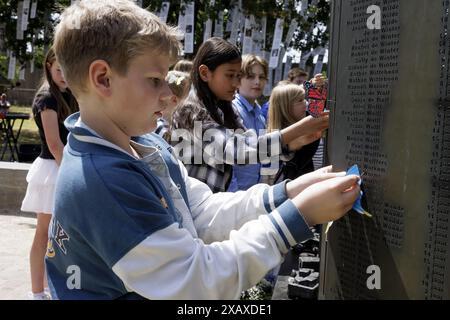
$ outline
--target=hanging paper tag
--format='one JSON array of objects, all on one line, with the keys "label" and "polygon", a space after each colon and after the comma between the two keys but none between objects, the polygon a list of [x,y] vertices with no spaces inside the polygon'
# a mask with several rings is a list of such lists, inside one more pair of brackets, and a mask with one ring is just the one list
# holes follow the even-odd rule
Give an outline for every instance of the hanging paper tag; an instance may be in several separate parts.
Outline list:
[{"label": "hanging paper tag", "polygon": [[317,60],[314,71],[314,75],[316,75],[322,73],[323,67],[324,55],[325,57],[326,50],[324,47],[319,54]]},{"label": "hanging paper tag", "polygon": [[184,52],[187,53],[193,53],[194,51],[194,19],[195,7],[195,3],[196,2],[192,1],[190,3],[186,4],[185,17],[185,31]]},{"label": "hanging paper tag", "polygon": [[36,17],[37,5],[37,0],[35,1],[33,1],[31,5],[30,15],[30,19],[32,19]]},{"label": "hanging paper tag", "polygon": [[278,18],[276,21],[275,29],[272,46],[271,55],[269,65],[270,68],[275,68],[278,66],[278,62],[280,54],[280,48],[281,40],[283,32],[283,26],[284,22],[283,19]]},{"label": "hanging paper tag", "polygon": [[247,16],[245,20],[244,35],[243,39],[242,52],[243,55],[252,53],[252,21],[251,16]]},{"label": "hanging paper tag", "polygon": [[162,22],[163,21],[165,24],[167,21],[167,19],[170,7],[170,2],[166,1],[164,2],[162,2],[161,8],[158,15]]},{"label": "hanging paper tag", "polygon": [[216,21],[215,22],[214,33],[214,37],[218,37],[223,38],[223,16],[224,16],[223,12],[220,12]]}]

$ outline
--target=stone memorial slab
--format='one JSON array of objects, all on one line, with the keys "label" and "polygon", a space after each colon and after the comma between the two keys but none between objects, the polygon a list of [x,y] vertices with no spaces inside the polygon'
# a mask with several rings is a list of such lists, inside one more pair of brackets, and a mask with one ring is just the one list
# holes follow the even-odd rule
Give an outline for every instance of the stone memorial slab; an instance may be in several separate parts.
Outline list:
[{"label": "stone memorial slab", "polygon": [[[319,299],[450,299],[450,252],[449,247],[450,183],[450,94],[449,72],[450,42],[448,33],[450,0],[427,1],[423,0],[333,0],[332,29],[330,60],[330,83],[328,104],[331,110],[329,135],[327,146],[327,160],[338,170],[346,170],[355,163],[363,173],[364,207],[374,218],[370,218],[351,212],[333,225],[327,235],[322,234]],[[379,9],[380,28],[376,28],[377,8]]]}]

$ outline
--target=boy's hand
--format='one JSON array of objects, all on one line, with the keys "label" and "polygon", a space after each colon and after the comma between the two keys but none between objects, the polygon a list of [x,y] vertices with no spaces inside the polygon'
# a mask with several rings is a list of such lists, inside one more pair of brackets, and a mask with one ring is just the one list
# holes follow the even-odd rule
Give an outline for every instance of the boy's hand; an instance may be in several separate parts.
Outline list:
[{"label": "boy's hand", "polygon": [[289,198],[292,199],[295,197],[308,187],[318,182],[324,181],[330,179],[338,177],[343,177],[346,175],[346,171],[340,172],[332,172],[332,165],[325,167],[309,173],[305,174],[286,184],[286,193]]},{"label": "boy's hand", "polygon": [[360,193],[360,189],[358,182],[360,178],[355,175],[348,175],[350,176],[332,178],[314,184],[308,187],[292,200],[295,205],[299,210],[310,227],[316,225],[339,219],[347,212],[351,209],[353,205]]}]

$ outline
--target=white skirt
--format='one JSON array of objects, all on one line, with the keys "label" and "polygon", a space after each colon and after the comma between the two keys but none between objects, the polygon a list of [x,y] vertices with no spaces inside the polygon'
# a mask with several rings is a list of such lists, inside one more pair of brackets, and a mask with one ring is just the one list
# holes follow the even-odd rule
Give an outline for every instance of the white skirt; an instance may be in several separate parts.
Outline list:
[{"label": "white skirt", "polygon": [[58,173],[59,166],[57,164],[55,160],[39,158],[38,156],[32,164],[26,178],[28,185],[26,194],[23,200],[21,210],[27,212],[31,212],[52,214],[54,207],[54,199],[55,185]]}]

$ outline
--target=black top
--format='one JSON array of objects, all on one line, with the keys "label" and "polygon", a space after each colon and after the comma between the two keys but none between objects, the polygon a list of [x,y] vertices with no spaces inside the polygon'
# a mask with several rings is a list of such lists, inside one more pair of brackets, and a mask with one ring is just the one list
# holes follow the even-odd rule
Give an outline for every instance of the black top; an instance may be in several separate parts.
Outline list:
[{"label": "black top", "polygon": [[[39,133],[41,141],[41,152],[39,156],[44,159],[54,159],[54,157],[50,151],[47,144],[43,127],[42,125],[41,112],[47,109],[55,110],[57,113],[58,109],[57,100],[53,96],[48,90],[44,90],[37,95],[34,100],[32,109],[34,118],[39,130]],[[61,141],[65,145],[67,142],[67,136],[69,132],[65,127],[63,122],[59,122],[59,133]],[[63,92],[62,95],[66,102],[69,103],[69,92]]]}]

